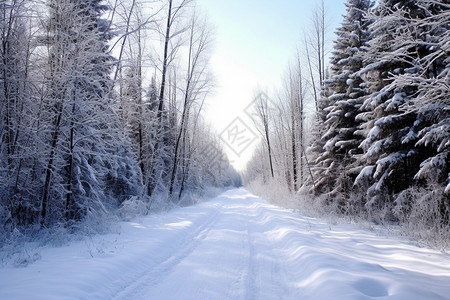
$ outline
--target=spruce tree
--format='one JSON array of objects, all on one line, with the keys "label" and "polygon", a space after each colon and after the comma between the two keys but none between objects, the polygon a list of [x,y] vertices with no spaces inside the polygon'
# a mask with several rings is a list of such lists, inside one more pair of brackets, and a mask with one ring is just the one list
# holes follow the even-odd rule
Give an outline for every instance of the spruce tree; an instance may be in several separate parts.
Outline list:
[{"label": "spruce tree", "polygon": [[362,57],[357,55],[368,39],[367,27],[369,22],[365,18],[366,13],[372,5],[370,0],[348,0],[346,4],[347,12],[341,27],[336,32],[337,36],[331,61],[331,78],[325,82],[325,93],[328,99],[329,106],[325,108],[324,132],[319,144],[323,145],[315,166],[315,177],[317,178],[316,187],[321,193],[329,193],[330,196],[335,197],[343,193],[348,193],[351,186],[348,167],[354,160],[354,156],[360,152],[358,148],[361,139],[353,134],[359,125],[355,118],[361,105],[361,97],[365,94],[361,86],[362,80],[357,73],[363,66]]},{"label": "spruce tree", "polygon": [[[421,13],[409,11],[405,14],[406,24],[396,27],[396,42],[402,45],[407,50],[394,55],[400,58],[413,57],[417,63],[415,68],[402,74],[395,75],[393,84],[398,87],[416,89],[417,93],[413,95],[410,103],[401,108],[405,114],[416,114],[416,119],[414,125],[419,132],[415,138],[415,148],[418,152],[417,161],[419,165],[411,181],[413,188],[404,191],[397,197],[395,211],[400,218],[411,218],[411,215],[420,216],[420,220],[412,221],[423,225],[440,226],[448,226],[450,213],[450,90],[448,85],[450,76],[450,25],[449,21],[450,7],[447,1],[432,1],[424,0],[419,2]],[[410,191],[416,189],[416,194]]]},{"label": "spruce tree", "polygon": [[416,1],[383,0],[376,8],[371,16],[374,21],[370,26],[371,37],[362,57],[366,65],[359,73],[364,80],[363,84],[368,95],[360,109],[360,113],[357,117],[362,123],[358,132],[364,139],[360,145],[364,152],[358,159],[357,166],[364,166],[356,179],[356,184],[365,190],[368,185],[366,208],[371,212],[391,208],[394,195],[409,187],[418,168],[420,155],[420,150],[415,147],[418,137],[419,128],[415,111],[403,111],[402,107],[411,104],[418,91],[417,87],[408,85],[398,86],[394,80],[395,76],[419,72],[417,44],[409,45],[399,39],[397,28],[407,28],[413,32],[418,29],[411,23],[411,19],[422,18],[426,15],[423,7]]},{"label": "spruce tree", "polygon": [[[108,184],[121,182],[125,185],[131,182],[138,184],[137,180],[123,177],[140,172],[126,172],[125,170],[134,166],[122,167],[132,162],[123,153],[122,144],[126,148],[121,130],[121,126],[114,109],[111,95],[112,83],[110,77],[112,57],[106,53],[108,47],[107,42],[110,37],[108,22],[100,17],[107,8],[98,0],[52,0],[50,4],[49,37],[49,59],[48,98],[46,102],[48,129],[44,131],[45,151],[44,185],[41,206],[41,224],[45,224],[49,221],[58,221],[63,218],[67,221],[81,219],[95,212],[105,212],[109,203],[114,205],[115,199],[109,199],[106,195],[117,194],[117,190]],[[53,216],[47,217],[48,211]]]}]

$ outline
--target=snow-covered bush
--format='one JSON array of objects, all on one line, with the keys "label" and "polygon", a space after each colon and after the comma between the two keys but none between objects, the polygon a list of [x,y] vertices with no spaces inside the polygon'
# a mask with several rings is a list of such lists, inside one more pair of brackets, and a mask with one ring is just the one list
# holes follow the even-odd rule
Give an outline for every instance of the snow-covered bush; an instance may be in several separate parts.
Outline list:
[{"label": "snow-covered bush", "polygon": [[401,192],[397,197],[395,201],[395,206],[393,210],[394,214],[404,225],[406,233],[413,236],[426,243],[443,248],[448,248],[450,244],[449,218],[450,212],[450,199],[443,194],[443,187],[436,184],[428,187],[411,187]]},{"label": "snow-covered bush", "polygon": [[141,197],[137,196],[133,196],[123,202],[118,210],[118,215],[124,220],[130,220],[136,217],[143,216],[147,215],[149,213],[150,209],[151,203],[148,198]]},{"label": "snow-covered bush", "polygon": [[254,180],[246,184],[246,188],[257,195],[277,205],[288,208],[298,208],[298,206],[295,199],[284,182],[279,179],[275,178],[273,179],[267,179],[265,182],[259,179]]}]

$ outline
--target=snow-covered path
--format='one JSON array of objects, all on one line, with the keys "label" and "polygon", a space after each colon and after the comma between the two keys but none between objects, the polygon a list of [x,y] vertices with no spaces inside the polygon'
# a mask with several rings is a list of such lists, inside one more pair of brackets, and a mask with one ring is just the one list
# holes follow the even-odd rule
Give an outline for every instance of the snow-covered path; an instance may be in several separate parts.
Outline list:
[{"label": "snow-covered path", "polygon": [[321,220],[299,216],[289,211],[272,205],[242,189],[236,189],[227,192],[216,198],[196,206],[178,209],[165,214],[152,215],[135,222],[122,223],[121,233],[98,236],[83,242],[74,242],[67,246],[46,248],[40,251],[41,259],[25,268],[9,267],[0,267],[0,299],[347,299],[450,299],[450,260],[448,255],[424,248],[420,248],[393,238],[384,238],[352,225],[329,225]]}]

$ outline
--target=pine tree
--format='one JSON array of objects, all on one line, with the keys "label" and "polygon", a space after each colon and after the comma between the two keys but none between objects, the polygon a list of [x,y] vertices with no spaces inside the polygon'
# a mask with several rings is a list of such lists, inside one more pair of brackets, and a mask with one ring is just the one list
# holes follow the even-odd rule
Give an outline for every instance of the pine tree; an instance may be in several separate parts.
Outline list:
[{"label": "pine tree", "polygon": [[[121,144],[125,146],[121,132],[121,127],[112,105],[110,71],[112,59],[106,52],[107,48],[106,43],[110,36],[108,23],[100,17],[106,8],[99,0],[82,1],[62,0],[51,0],[51,18],[49,23],[50,35],[50,51],[49,63],[50,67],[47,106],[50,113],[47,120],[51,129],[45,133],[47,142],[45,177],[41,207],[41,225],[52,219],[78,220],[94,212],[106,211],[106,204],[109,200],[105,197],[113,187],[107,186],[108,182],[127,182],[125,167],[119,167],[130,163],[129,159],[122,154]],[[54,214],[51,218],[47,218],[47,212]]]},{"label": "pine tree", "polygon": [[400,192],[409,186],[418,168],[421,152],[415,145],[417,141],[419,129],[417,121],[417,113],[413,111],[403,111],[402,107],[411,104],[418,91],[417,87],[407,85],[401,86],[397,85],[394,79],[396,75],[411,74],[419,72],[417,44],[411,45],[405,44],[399,37],[397,28],[408,28],[413,32],[420,29],[414,27],[410,20],[423,18],[425,14],[422,6],[416,1],[402,1],[386,0],[381,2],[373,12],[372,16],[374,23],[370,25],[371,37],[363,57],[366,65],[359,73],[364,79],[364,85],[368,95],[361,108],[361,112],[356,118],[362,122],[359,132],[364,138],[360,146],[364,152],[357,162],[358,166],[365,166],[360,172],[356,180],[356,184],[364,188],[368,184],[366,208],[371,212],[386,207],[391,207],[394,195]]},{"label": "pine tree", "polygon": [[410,215],[420,216],[420,220],[412,219],[417,223],[436,228],[447,227],[449,223],[450,208],[450,90],[448,85],[450,76],[450,6],[448,1],[432,1],[424,0],[419,2],[422,13],[410,12],[405,13],[405,24],[396,28],[396,41],[408,50],[394,54],[399,58],[414,57],[416,64],[416,68],[402,74],[395,75],[393,84],[402,88],[413,88],[417,90],[409,104],[401,108],[407,114],[416,114],[416,119],[414,125],[419,132],[415,138],[415,147],[419,153],[418,158],[420,165],[416,170],[411,182],[416,186],[421,187],[420,192],[413,197],[407,196],[412,192],[408,189],[402,192],[397,198],[395,211],[401,217],[410,219]]},{"label": "pine tree", "polygon": [[317,144],[321,146],[319,155],[315,163],[315,178],[319,178],[316,184],[317,191],[328,194],[334,198],[341,193],[348,193],[351,186],[351,178],[347,179],[349,175],[347,168],[354,160],[354,156],[360,152],[358,148],[360,140],[354,133],[358,126],[358,121],[355,120],[364,91],[361,87],[362,80],[357,73],[363,66],[362,57],[358,55],[368,38],[367,26],[369,22],[365,18],[365,14],[372,5],[370,0],[349,0],[346,5],[347,13],[341,26],[337,31],[337,40],[335,41],[333,55],[331,61],[331,78],[325,82],[325,92],[328,97],[329,106],[325,108],[324,133]]},{"label": "pine tree", "polygon": [[[415,86],[419,92],[412,105],[407,109],[417,111],[418,115],[417,122],[420,129],[416,147],[425,147],[426,159],[421,162],[420,169],[415,176],[416,179],[425,179],[430,183],[434,183],[445,186],[445,194],[450,195],[450,90],[449,86],[450,70],[450,21],[450,6],[448,1],[424,1],[422,5],[426,7],[424,20],[411,20],[417,29],[415,36],[409,35],[407,41],[412,47],[416,46],[418,53],[419,72],[396,77],[397,85],[402,86],[411,85]],[[419,45],[414,45],[415,38],[418,34],[420,38]]]}]

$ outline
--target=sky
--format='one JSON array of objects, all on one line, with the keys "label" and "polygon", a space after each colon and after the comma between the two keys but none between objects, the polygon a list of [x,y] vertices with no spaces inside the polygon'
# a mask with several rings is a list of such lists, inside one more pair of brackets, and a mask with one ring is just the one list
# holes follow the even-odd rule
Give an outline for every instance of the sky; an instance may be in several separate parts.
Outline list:
[{"label": "sky", "polygon": [[[281,85],[283,74],[287,68],[289,60],[293,58],[298,48],[302,48],[301,43],[304,32],[311,28],[312,11],[319,6],[319,0],[197,0],[197,7],[206,15],[215,32],[215,45],[212,52],[211,61],[211,68],[215,78],[216,85],[214,91],[207,99],[204,116],[224,142],[224,148],[230,161],[237,170],[243,170],[260,138],[252,120],[245,111],[255,97],[257,88],[261,89],[269,95]],[[344,0],[325,0],[325,5],[330,42],[334,39],[334,32],[341,22],[345,9]],[[237,144],[236,135],[230,135],[233,130],[237,133],[247,129],[248,136],[242,138],[242,143]],[[255,134],[259,138],[252,138]]]}]

